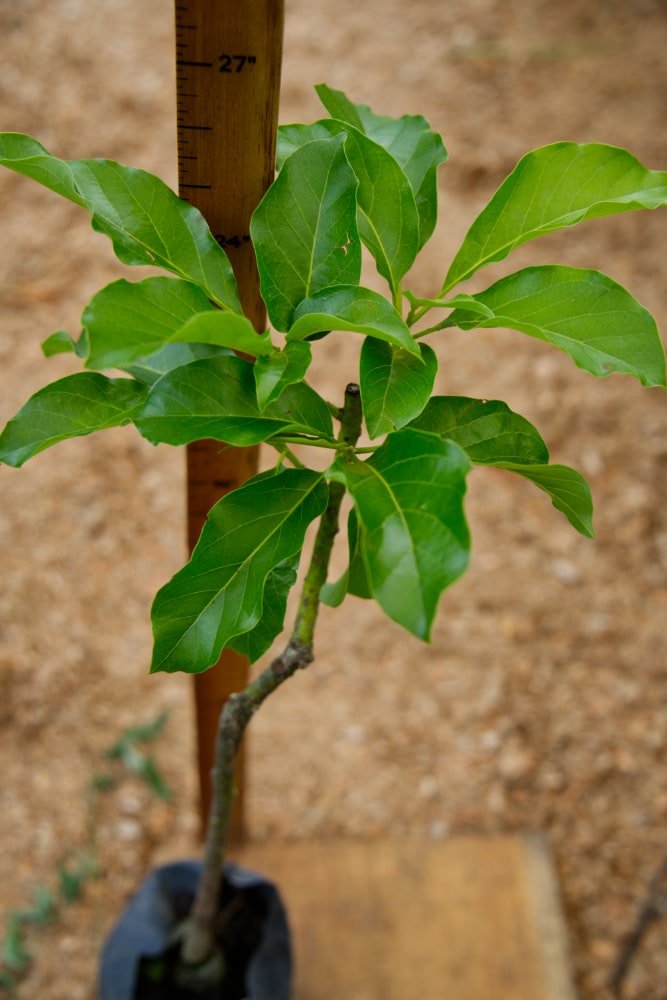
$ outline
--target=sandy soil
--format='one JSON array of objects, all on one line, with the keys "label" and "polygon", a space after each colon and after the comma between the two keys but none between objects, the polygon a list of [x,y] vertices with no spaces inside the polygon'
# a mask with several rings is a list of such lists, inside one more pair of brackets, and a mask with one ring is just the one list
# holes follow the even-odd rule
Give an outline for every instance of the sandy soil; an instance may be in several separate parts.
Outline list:
[{"label": "sandy soil", "polygon": [[[598,383],[549,350],[514,333],[488,331],[442,339],[440,390],[504,399],[539,425],[557,461],[569,462],[588,474],[597,504],[597,541],[582,541],[531,485],[485,469],[473,476],[469,509],[475,544],[471,570],[445,598],[432,646],[422,647],[361,602],[350,600],[344,629],[324,611],[317,665],[274,699],[254,724],[250,753],[249,827],[254,838],[402,835],[440,838],[462,831],[540,829],[551,837],[559,866],[582,998],[605,997],[604,982],[650,876],[665,852],[667,706],[665,619],[667,612],[667,413],[662,396],[621,377]],[[184,559],[182,456],[122,430],[66,444],[37,458],[24,471],[0,470],[3,586],[0,595],[0,899],[4,913],[28,903],[35,882],[53,883],[55,866],[84,840],[85,790],[104,750],[123,728],[170,708],[170,722],[157,756],[176,792],[172,805],[157,804],[139,782],[126,782],[104,801],[98,834],[105,875],[53,928],[30,938],[36,961],[18,997],[63,1000],[90,997],[99,941],[163,838],[193,838],[195,826],[189,689],[184,678],[147,676],[150,597]],[[667,163],[665,38],[667,7],[659,0],[591,4],[578,0],[366,1],[289,0],[286,38],[282,121],[317,115],[311,83],[324,79],[386,113],[423,112],[444,135],[451,161],[442,172],[442,223],[413,282],[415,290],[432,293],[469,222],[524,150],[549,141],[590,139],[625,145],[650,167]],[[24,0],[0,6],[0,129],[28,131],[66,157],[104,155],[150,169],[175,183],[175,145],[172,10],[167,0],[112,0],[96,6],[77,0]],[[68,358],[42,359],[38,343],[56,328],[76,332],[81,308],[96,289],[123,271],[77,209],[15,176],[1,175],[0,418],[8,418],[36,387],[73,369]],[[600,221],[521,249],[511,264],[556,261],[602,268],[630,287],[666,329],[665,218],[658,213]],[[652,1000],[667,998],[667,921],[653,930],[635,966],[627,996]],[[354,371],[351,352],[332,337],[316,370],[323,389],[338,394]]]}]

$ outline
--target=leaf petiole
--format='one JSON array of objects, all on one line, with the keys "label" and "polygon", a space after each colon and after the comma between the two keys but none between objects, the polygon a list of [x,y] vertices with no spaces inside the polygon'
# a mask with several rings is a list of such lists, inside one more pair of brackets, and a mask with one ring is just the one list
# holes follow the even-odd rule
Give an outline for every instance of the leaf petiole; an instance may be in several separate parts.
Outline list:
[{"label": "leaf petiole", "polygon": [[295,468],[303,469],[307,467],[300,460],[291,450],[290,448],[285,445],[279,445],[269,442],[279,453],[278,469],[285,458],[289,460]]},{"label": "leaf petiole", "polygon": [[420,339],[432,333],[439,331],[443,329],[443,325],[448,317],[446,317],[445,321],[442,321],[432,326],[420,331],[416,331],[413,335],[416,339]]},{"label": "leaf petiole", "polygon": [[335,442],[318,438],[311,438],[304,436],[296,436],[276,435],[267,442],[275,446],[281,446],[284,444],[297,444],[334,450],[338,449],[341,446]]},{"label": "leaf petiole", "polygon": [[[439,297],[434,299],[419,298],[406,291],[406,296],[412,304],[410,312],[406,321],[408,326],[413,325],[432,309],[464,309],[475,314],[480,315],[487,319],[493,318],[493,312],[475,297],[464,293],[456,295],[452,298],[446,299],[442,297],[445,293],[440,293]],[[416,332],[413,336],[417,339],[442,328],[446,320],[425,330]]]}]

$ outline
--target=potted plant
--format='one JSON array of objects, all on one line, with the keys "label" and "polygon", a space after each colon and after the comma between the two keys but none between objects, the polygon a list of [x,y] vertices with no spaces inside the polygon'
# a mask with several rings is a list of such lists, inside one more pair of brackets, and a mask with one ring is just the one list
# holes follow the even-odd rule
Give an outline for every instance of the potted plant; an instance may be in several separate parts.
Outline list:
[{"label": "potted plant", "polygon": [[[268,695],[312,661],[319,603],[340,605],[347,594],[376,600],[392,621],[427,641],[441,595],[466,569],[471,544],[463,507],[467,478],[476,464],[499,467],[534,483],[583,536],[593,537],[591,491],[578,471],[550,462],[547,446],[534,426],[500,400],[432,395],[438,358],[426,339],[440,340],[449,328],[505,327],[551,343],[589,374],[628,373],[648,386],[665,388],[665,357],[654,320],[629,292],[600,271],[552,265],[522,268],[475,292],[458,291],[462,283],[524,242],[591,218],[667,204],[667,173],[645,169],[627,150],[600,144],[555,143],[524,155],[472,224],[438,289],[427,299],[405,288],[405,277],[434,229],[437,215],[437,170],[447,157],[441,139],[421,116],[385,117],[323,85],[316,89],[329,116],[312,124],[282,127],[279,136],[278,175],[252,217],[251,234],[271,329],[259,334],[243,314],[229,261],[199,214],[152,175],[105,160],[63,161],[23,134],[0,134],[0,163],[40,182],[90,211],[94,228],[110,237],[121,262],[162,266],[171,276],[114,282],[97,293],[83,311],[81,337],[56,332],[42,344],[46,355],[73,350],[88,369],[47,385],[30,399],[0,435],[0,460],[15,467],[63,439],[130,422],[150,442],[178,445],[209,437],[233,445],[269,444],[277,453],[276,464],[214,505],[190,560],[156,595],[152,611],[154,650],[151,670],[199,672],[214,664],[225,646],[258,661],[283,629],[288,594],[295,584],[308,525],[319,524],[303,575],[295,620],[282,653],[227,702],[220,718],[213,798],[203,864],[189,872],[198,889],[184,890],[165,923],[160,960],[147,966],[136,996],[150,996],[148,979],[194,971],[217,994],[234,961],[223,939],[232,923],[220,881],[233,791],[234,759],[246,726]],[[359,366],[337,400],[325,401],[306,380],[315,343],[332,330],[361,334]],[[326,579],[344,495],[352,499],[347,525],[349,566],[339,580]],[[360,284],[363,245],[389,288],[387,297]],[[279,997],[279,987],[242,982],[237,995]],[[272,948],[284,958],[284,918],[280,917]],[[119,368],[122,378],[101,374]]]}]

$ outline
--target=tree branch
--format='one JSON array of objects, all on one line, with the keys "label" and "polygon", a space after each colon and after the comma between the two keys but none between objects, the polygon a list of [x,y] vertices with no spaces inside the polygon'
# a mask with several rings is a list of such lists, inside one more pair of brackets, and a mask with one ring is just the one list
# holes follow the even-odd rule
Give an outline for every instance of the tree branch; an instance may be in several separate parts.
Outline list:
[{"label": "tree branch", "polygon": [[[320,591],[326,580],[330,557],[338,527],[339,512],[345,489],[343,485],[332,481],[329,485],[328,504],[321,518],[299,603],[293,632],[283,652],[242,691],[231,695],[223,707],[219,720],[213,776],[213,798],[208,824],[204,855],[204,864],[191,913],[182,930],[182,958],[186,965],[199,965],[208,959],[215,949],[214,928],[218,905],[220,877],[226,850],[234,792],[235,761],[244,731],[255,713],[267,697],[297,671],[309,665],[314,658],[313,649],[314,631],[320,604]],[[344,406],[341,415],[340,445],[353,449],[360,435],[362,414],[359,387],[352,382],[346,389]]]},{"label": "tree branch", "polygon": [[609,981],[609,987],[615,998],[622,998],[623,985],[633,960],[649,927],[667,913],[667,858],[665,858],[652,879],[645,898],[637,917],[635,924],[620,950]]}]

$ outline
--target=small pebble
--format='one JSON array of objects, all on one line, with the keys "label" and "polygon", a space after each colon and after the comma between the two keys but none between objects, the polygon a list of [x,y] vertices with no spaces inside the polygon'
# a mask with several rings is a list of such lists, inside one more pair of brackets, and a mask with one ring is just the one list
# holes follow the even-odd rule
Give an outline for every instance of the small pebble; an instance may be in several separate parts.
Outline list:
[{"label": "small pebble", "polygon": [[430,799],[435,797],[439,790],[439,784],[436,778],[432,776],[426,776],[419,781],[418,791],[419,797]]},{"label": "small pebble", "polygon": [[581,582],[582,576],[578,567],[573,563],[568,560],[562,559],[555,559],[552,564],[552,569],[555,576],[563,583],[569,585],[575,585]]},{"label": "small pebble", "polygon": [[140,814],[142,810],[142,802],[136,795],[121,795],[119,802],[119,807],[121,812],[128,816],[136,816]]},{"label": "small pebble", "polygon": [[140,823],[132,819],[125,819],[119,821],[116,825],[116,833],[119,838],[126,842],[135,842],[142,838],[142,828]]},{"label": "small pebble", "polygon": [[533,759],[531,755],[525,748],[515,743],[508,743],[501,752],[498,766],[500,774],[505,781],[510,782],[518,781],[526,776],[533,768]]},{"label": "small pebble", "polygon": [[450,827],[446,821],[440,820],[436,820],[429,826],[429,835],[431,839],[438,840],[442,840],[448,835]]},{"label": "small pebble", "polygon": [[357,744],[363,743],[366,737],[366,732],[363,726],[354,724],[347,727],[344,732],[344,736],[347,741]]}]

